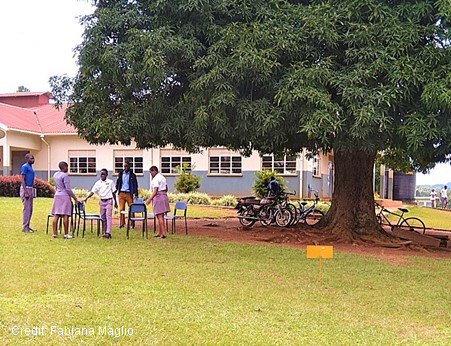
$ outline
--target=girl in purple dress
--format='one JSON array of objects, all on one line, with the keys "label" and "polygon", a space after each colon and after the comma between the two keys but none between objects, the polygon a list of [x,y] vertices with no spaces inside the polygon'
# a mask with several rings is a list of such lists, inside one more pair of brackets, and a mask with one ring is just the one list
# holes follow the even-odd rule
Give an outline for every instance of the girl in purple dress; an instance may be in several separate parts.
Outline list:
[{"label": "girl in purple dress", "polygon": [[62,160],[59,164],[60,171],[55,173],[53,177],[54,179],[56,190],[53,203],[52,214],[54,216],[53,223],[53,238],[58,238],[58,225],[60,218],[63,218],[64,230],[64,239],[70,239],[73,237],[68,234],[69,218],[72,213],[72,209],[71,198],[73,198],[76,203],[79,203],[78,199],[74,194],[71,189],[68,173],[68,164]]},{"label": "girl in purple dress", "polygon": [[152,176],[151,185],[151,195],[145,204],[149,204],[152,203],[154,213],[158,222],[158,234],[155,236],[161,239],[165,239],[166,237],[165,233],[164,218],[165,214],[170,211],[169,199],[167,194],[168,190],[167,183],[165,177],[158,172],[158,168],[155,166],[150,167],[150,175]]}]

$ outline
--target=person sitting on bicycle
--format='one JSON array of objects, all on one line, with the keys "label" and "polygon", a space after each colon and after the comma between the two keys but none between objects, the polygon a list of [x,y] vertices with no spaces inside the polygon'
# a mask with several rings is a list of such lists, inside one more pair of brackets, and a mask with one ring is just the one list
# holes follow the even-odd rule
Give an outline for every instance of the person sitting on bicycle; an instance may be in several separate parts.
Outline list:
[{"label": "person sitting on bicycle", "polygon": [[269,185],[269,189],[268,196],[271,197],[278,196],[281,192],[281,188],[280,183],[276,180],[274,176],[271,176],[270,179]]}]

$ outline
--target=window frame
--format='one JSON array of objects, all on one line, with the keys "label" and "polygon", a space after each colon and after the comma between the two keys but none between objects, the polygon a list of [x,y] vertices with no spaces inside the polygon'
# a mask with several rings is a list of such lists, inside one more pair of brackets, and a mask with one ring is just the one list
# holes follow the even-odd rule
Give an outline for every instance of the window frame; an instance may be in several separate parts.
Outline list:
[{"label": "window frame", "polygon": [[[126,159],[130,159],[132,157],[133,161],[131,169],[133,173],[137,176],[144,176],[144,158],[143,151],[141,151],[133,149],[114,149],[113,152],[113,176],[118,176],[119,172],[116,172],[116,158],[123,158],[122,167]],[[142,173],[137,173],[135,170],[135,158],[141,158],[142,160]],[[124,156],[126,155],[116,155],[116,152],[130,152],[130,155]]]},{"label": "window frame", "polygon": [[[182,165],[188,162],[183,162],[183,158],[189,158],[189,168],[188,172],[192,172],[193,164],[192,156],[189,154],[176,154],[178,155],[160,153],[160,168],[161,174],[163,174],[166,176],[177,176],[181,173],[175,172],[173,172],[173,158],[180,158],[180,165]],[[163,172],[165,171],[163,170],[168,168],[163,166],[163,157],[171,159],[169,161],[169,165],[170,173]],[[175,166],[174,169],[175,171]]]},{"label": "window frame", "polygon": [[[284,154],[283,165],[283,173],[277,172],[275,169],[275,162],[283,162],[280,160],[275,160],[275,158],[274,154],[267,154],[261,156],[261,170],[269,170],[267,167],[263,167],[264,162],[263,158],[266,157],[271,157],[271,168],[270,170],[276,172],[278,175],[283,176],[289,176],[293,177],[298,175],[297,164],[297,156],[298,155],[294,156],[294,160],[287,160],[287,156],[288,155]],[[294,167],[294,173],[291,173],[287,171],[287,162],[292,163],[294,162],[295,166]]]},{"label": "window frame", "polygon": [[[68,170],[68,175],[73,176],[97,176],[97,153],[95,149],[68,149],[67,153],[69,169]],[[80,158],[86,158],[86,166],[87,172],[85,173],[80,173]],[[71,172],[71,159],[73,159],[76,158],[77,160],[77,172]],[[89,159],[93,159],[92,158],[94,159],[95,167],[95,171],[93,172],[88,172],[89,168]],[[84,155],[71,155],[71,152],[93,152],[94,156]]]},{"label": "window frame", "polygon": [[[230,177],[239,177],[243,176],[243,156],[238,153],[232,151],[225,153],[212,153],[209,149],[208,156],[208,176],[217,177],[217,176]],[[211,170],[212,158],[218,158],[218,173],[212,173]],[[223,158],[229,158],[229,167],[230,173],[221,172],[222,168],[222,163],[227,161],[223,160]],[[240,165],[239,170],[240,168],[240,173],[233,173],[233,169],[234,169],[233,165],[234,161],[233,158],[239,158]],[[222,151],[222,148],[214,148],[215,150]]]},{"label": "window frame", "polygon": [[[312,158],[312,176],[316,178],[321,178],[321,159],[319,155],[319,153]],[[315,170],[316,168],[316,172],[315,174]]]}]

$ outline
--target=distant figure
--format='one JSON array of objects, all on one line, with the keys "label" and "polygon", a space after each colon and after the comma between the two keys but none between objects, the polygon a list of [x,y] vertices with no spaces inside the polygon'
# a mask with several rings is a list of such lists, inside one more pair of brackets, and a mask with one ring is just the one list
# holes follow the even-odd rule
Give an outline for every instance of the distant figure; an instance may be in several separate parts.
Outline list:
[{"label": "distant figure", "polygon": [[60,171],[55,173],[53,177],[55,182],[56,192],[54,198],[52,211],[52,215],[54,215],[53,224],[53,238],[58,238],[58,225],[60,218],[63,218],[64,230],[64,239],[70,239],[73,237],[68,233],[69,223],[69,217],[72,213],[72,209],[71,198],[73,198],[76,203],[79,203],[78,199],[72,191],[68,174],[68,164],[62,160],[59,164]]},{"label": "distant figure", "polygon": [[440,193],[441,201],[441,205],[443,209],[446,209],[448,201],[447,188],[446,184],[441,190]]},{"label": "distant figure", "polygon": [[432,188],[431,193],[431,206],[432,208],[436,208],[436,201],[437,195],[434,188],[433,190]]},{"label": "distant figure", "polygon": [[281,191],[281,187],[279,183],[275,178],[276,177],[272,176],[270,178],[269,187],[269,191],[268,195],[271,196],[277,196],[279,195]]},{"label": "distant figure", "polygon": [[23,226],[22,231],[26,233],[32,233],[37,230],[30,228],[30,221],[32,216],[33,208],[34,191],[33,188],[35,176],[35,173],[32,167],[35,161],[34,156],[28,153],[25,156],[26,163],[21,166],[21,171],[22,181],[20,189],[20,196],[22,200],[23,206]]},{"label": "distant figure", "polygon": [[168,190],[166,178],[162,174],[158,173],[158,169],[155,165],[150,168],[150,175],[152,176],[151,185],[151,195],[145,204],[150,204],[152,201],[153,212],[157,218],[158,224],[158,233],[155,237],[162,239],[166,238],[165,232],[165,228],[164,215],[171,210],[170,209],[169,200],[167,194]]},{"label": "distant figure", "polygon": [[112,179],[107,179],[108,175],[108,169],[102,168],[100,175],[101,179],[96,182],[88,196],[84,200],[85,203],[95,192],[99,197],[100,214],[102,221],[102,225],[103,237],[109,239],[111,238],[112,223],[113,201],[114,203],[114,207],[117,208],[116,192],[116,188],[114,183]]},{"label": "distant figure", "polygon": [[125,216],[122,212],[125,208],[126,202],[129,208],[133,201],[133,196],[138,197],[138,184],[136,175],[130,170],[130,164],[127,160],[124,165],[124,169],[119,172],[117,181],[116,182],[116,188],[118,195],[119,202],[120,224],[120,228],[125,227]]}]

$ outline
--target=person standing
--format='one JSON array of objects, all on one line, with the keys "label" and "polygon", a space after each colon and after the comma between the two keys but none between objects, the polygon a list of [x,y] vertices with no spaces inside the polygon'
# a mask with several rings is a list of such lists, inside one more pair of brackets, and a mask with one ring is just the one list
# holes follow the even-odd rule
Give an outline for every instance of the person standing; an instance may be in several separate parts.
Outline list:
[{"label": "person standing", "polygon": [[442,208],[445,209],[447,208],[448,200],[447,190],[447,186],[446,185],[441,189],[440,193],[441,203]]},{"label": "person standing", "polygon": [[431,193],[431,197],[430,195],[431,201],[431,206],[432,208],[436,208],[436,201],[437,195],[434,188],[433,190],[432,188]]},{"label": "person standing", "polygon": [[99,203],[100,209],[100,214],[102,221],[102,229],[103,237],[110,239],[111,237],[112,221],[113,201],[114,203],[114,207],[117,208],[116,192],[116,188],[114,183],[112,179],[107,179],[108,175],[108,169],[102,169],[100,174],[100,178],[94,185],[88,196],[82,201],[86,202],[90,197],[92,197],[94,193],[98,195],[100,199]]},{"label": "person standing", "polygon": [[279,195],[281,191],[281,187],[279,182],[278,182],[273,175],[272,177],[271,175],[270,180],[268,187],[269,188],[268,195],[269,196],[277,196]]},{"label": "person standing", "polygon": [[58,238],[58,225],[60,218],[63,218],[64,232],[64,239],[72,239],[72,236],[68,233],[69,223],[69,218],[72,214],[72,207],[71,198],[73,198],[76,203],[80,202],[71,189],[69,177],[67,173],[68,171],[68,164],[62,160],[59,164],[60,171],[55,173],[53,177],[55,182],[56,192],[54,198],[52,210],[52,215],[54,216],[53,223],[53,238]]},{"label": "person standing", "polygon": [[118,193],[119,204],[120,222],[120,228],[123,228],[125,225],[125,216],[122,212],[125,208],[126,203],[129,208],[133,201],[133,197],[138,197],[138,184],[136,175],[130,170],[130,164],[127,160],[124,165],[124,169],[119,172],[118,178],[116,182],[116,189]]},{"label": "person standing", "polygon": [[166,178],[158,172],[158,168],[155,166],[150,167],[150,175],[152,176],[151,185],[151,195],[146,202],[147,205],[152,203],[153,211],[158,222],[158,233],[155,237],[162,239],[166,238],[165,232],[165,228],[164,215],[171,210],[170,209],[169,200],[167,194],[168,190]]},{"label": "person standing", "polygon": [[32,216],[33,210],[33,206],[34,192],[33,188],[35,176],[34,170],[32,166],[35,161],[34,156],[28,152],[25,156],[26,163],[21,166],[21,174],[22,178],[20,190],[20,196],[22,200],[23,206],[23,224],[22,231],[26,233],[32,233],[37,230],[30,228],[30,221]]}]

